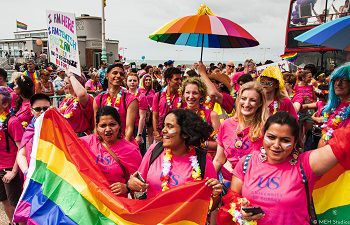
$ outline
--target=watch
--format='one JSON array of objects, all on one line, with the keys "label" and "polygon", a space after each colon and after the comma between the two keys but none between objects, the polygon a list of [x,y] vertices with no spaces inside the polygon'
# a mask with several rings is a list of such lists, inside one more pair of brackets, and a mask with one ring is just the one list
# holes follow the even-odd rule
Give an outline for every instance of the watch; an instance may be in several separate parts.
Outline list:
[{"label": "watch", "polygon": [[143,135],[140,133],[136,135],[139,136],[141,137]]}]

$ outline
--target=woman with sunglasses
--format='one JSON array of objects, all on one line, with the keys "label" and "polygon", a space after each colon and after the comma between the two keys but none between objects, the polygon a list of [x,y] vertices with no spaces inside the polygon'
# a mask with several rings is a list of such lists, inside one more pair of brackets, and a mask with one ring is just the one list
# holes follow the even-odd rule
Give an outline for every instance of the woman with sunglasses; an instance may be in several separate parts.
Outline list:
[{"label": "woman with sunglasses", "polygon": [[256,78],[256,66],[255,62],[251,59],[247,59],[244,63],[244,67],[243,71],[235,73],[231,78],[231,82],[232,86],[233,87],[235,92],[238,92],[240,87],[239,83],[237,81],[240,76],[244,74],[251,74],[253,78]]},{"label": "woman with sunglasses", "polygon": [[30,100],[31,110],[33,117],[30,123],[27,127],[24,133],[19,146],[19,150],[17,156],[17,162],[19,167],[23,173],[25,176],[26,174],[29,166],[30,160],[30,155],[32,151],[33,140],[34,132],[34,124],[36,119],[51,106],[50,99],[47,95],[40,93],[33,95]]},{"label": "woman with sunglasses", "polygon": [[289,98],[287,92],[285,88],[285,84],[283,78],[283,76],[279,68],[275,66],[269,66],[262,72],[258,80],[263,88],[266,96],[266,99],[270,115],[272,115],[280,111],[284,111],[288,113],[297,119],[299,118],[296,112],[292,102]]},{"label": "woman with sunglasses", "polygon": [[0,201],[7,216],[9,221],[11,221],[13,216],[14,209],[18,202],[19,198],[21,194],[21,189],[22,185],[18,171],[18,166],[16,162],[16,157],[18,149],[17,147],[20,143],[21,139],[23,135],[23,129],[20,121],[14,116],[10,116],[11,95],[7,87],[0,86]]},{"label": "woman with sunglasses", "polygon": [[61,114],[65,117],[76,133],[79,137],[87,135],[91,133],[93,129],[93,98],[89,95],[84,87],[78,80],[73,73],[67,71],[67,77],[63,78],[65,83],[64,89],[66,96],[60,103],[58,109]]},{"label": "woman with sunglasses", "polygon": [[331,74],[330,79],[328,101],[324,107],[322,111],[322,119],[323,123],[321,127],[322,128],[321,139],[319,142],[318,147],[326,145],[329,140],[332,139],[334,130],[347,126],[350,122],[350,63],[346,63],[338,68]]},{"label": "woman with sunglasses", "polygon": [[37,93],[41,93],[45,94],[49,96],[53,96],[54,94],[54,88],[53,84],[50,80],[50,76],[48,72],[45,70],[40,70],[39,75],[40,80],[36,84],[35,92]]},{"label": "woman with sunglasses", "polygon": [[127,140],[131,141],[133,138],[134,126],[135,122],[138,112],[138,100],[134,95],[130,93],[123,87],[124,85],[125,74],[123,65],[118,63],[110,65],[107,69],[106,77],[106,81],[108,85],[107,91],[100,94],[95,98],[93,106],[95,118],[96,116],[97,110],[103,106],[111,106],[117,109],[120,116],[121,122],[121,129],[123,134]]}]

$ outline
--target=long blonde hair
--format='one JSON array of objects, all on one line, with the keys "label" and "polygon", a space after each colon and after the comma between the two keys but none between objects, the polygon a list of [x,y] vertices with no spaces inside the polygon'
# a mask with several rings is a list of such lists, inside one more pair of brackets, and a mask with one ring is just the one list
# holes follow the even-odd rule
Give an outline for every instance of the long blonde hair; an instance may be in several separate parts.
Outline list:
[{"label": "long blonde hair", "polygon": [[269,114],[265,94],[262,87],[258,82],[253,81],[244,84],[240,88],[236,102],[236,112],[235,116],[240,124],[244,123],[244,119],[242,114],[241,113],[241,107],[239,102],[240,102],[243,92],[247,90],[255,90],[259,95],[259,104],[261,104],[257,110],[251,125],[250,126],[249,136],[250,140],[254,142],[255,141],[262,136],[263,127],[267,119]]}]

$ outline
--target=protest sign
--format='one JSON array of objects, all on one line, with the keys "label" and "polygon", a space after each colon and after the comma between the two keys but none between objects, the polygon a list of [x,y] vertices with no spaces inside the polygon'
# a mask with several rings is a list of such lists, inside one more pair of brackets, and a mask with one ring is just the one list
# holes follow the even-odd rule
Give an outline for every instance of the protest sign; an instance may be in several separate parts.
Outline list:
[{"label": "protest sign", "polygon": [[71,13],[53,11],[48,9],[47,14],[48,37],[49,55],[50,61],[58,66],[65,68],[78,75],[81,74],[78,45],[76,30],[76,26],[75,15]]},{"label": "protest sign", "polygon": [[281,61],[274,63],[269,64],[256,67],[257,73],[259,75],[261,74],[263,70],[267,68],[269,66],[278,66],[283,74],[283,72],[289,72],[290,70],[289,66],[289,62],[285,60],[281,60]]}]

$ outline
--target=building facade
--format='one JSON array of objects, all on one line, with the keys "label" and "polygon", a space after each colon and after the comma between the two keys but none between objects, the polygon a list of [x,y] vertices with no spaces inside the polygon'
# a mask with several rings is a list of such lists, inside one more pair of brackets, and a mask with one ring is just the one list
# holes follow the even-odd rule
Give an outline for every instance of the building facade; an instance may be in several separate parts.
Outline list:
[{"label": "building facade", "polygon": [[[6,61],[10,64],[17,63],[22,63],[31,58],[36,58],[40,60],[40,55],[46,55],[48,51],[48,47],[47,39],[48,35],[46,29],[37,30],[19,31],[14,32],[15,39],[0,39],[0,65]],[[80,63],[82,67],[88,68],[92,66],[98,68],[101,61],[102,36],[101,17],[95,17],[84,14],[76,18],[76,25],[78,42],[78,46],[80,57]],[[118,49],[119,41],[106,39],[107,61],[109,63],[113,63],[115,59],[119,59]]]}]

